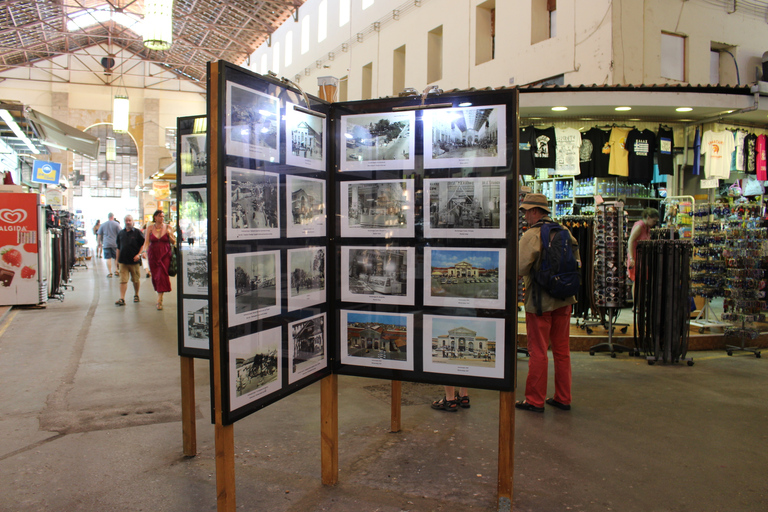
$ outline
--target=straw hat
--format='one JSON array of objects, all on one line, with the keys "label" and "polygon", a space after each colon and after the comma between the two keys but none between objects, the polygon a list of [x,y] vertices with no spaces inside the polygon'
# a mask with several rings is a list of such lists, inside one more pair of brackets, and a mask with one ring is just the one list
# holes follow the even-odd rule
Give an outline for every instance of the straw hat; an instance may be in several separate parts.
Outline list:
[{"label": "straw hat", "polygon": [[544,210],[548,213],[551,213],[550,205],[550,201],[543,194],[535,193],[528,193],[524,198],[520,206],[520,209],[528,210],[534,208],[540,208]]}]

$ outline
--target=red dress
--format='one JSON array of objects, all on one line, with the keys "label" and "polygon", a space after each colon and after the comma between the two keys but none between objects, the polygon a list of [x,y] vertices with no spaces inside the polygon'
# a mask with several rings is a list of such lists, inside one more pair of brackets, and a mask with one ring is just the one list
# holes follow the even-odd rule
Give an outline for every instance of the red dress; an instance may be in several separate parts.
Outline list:
[{"label": "red dress", "polygon": [[170,265],[171,251],[168,232],[158,239],[153,232],[149,234],[150,242],[147,253],[151,276],[153,286],[156,292],[171,292],[171,286],[168,271]]},{"label": "red dress", "polygon": [[[633,226],[633,230],[639,226],[639,235],[636,240],[634,253],[631,255],[633,259],[635,264],[632,268],[628,268],[628,275],[630,280],[635,281],[636,270],[637,264],[637,243],[642,240],[650,240],[650,228],[641,220],[637,220]],[[627,264],[628,267],[628,261]]]}]

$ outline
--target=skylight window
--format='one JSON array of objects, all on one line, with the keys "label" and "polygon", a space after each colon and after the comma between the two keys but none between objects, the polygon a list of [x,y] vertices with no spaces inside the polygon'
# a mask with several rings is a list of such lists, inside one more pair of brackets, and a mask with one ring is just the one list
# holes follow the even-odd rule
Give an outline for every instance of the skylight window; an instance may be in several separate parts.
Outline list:
[{"label": "skylight window", "polygon": [[135,14],[114,12],[108,9],[88,9],[70,16],[66,26],[69,31],[84,30],[100,23],[105,23],[112,21],[138,34],[142,34],[141,25],[141,20],[139,16]]}]

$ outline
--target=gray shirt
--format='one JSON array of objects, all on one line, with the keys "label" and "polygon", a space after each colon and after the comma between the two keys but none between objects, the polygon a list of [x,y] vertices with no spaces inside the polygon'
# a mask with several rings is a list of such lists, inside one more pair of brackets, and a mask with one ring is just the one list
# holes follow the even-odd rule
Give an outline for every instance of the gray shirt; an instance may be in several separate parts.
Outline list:
[{"label": "gray shirt", "polygon": [[102,235],[103,239],[103,248],[117,248],[117,244],[116,242],[117,236],[121,229],[119,224],[113,220],[109,220],[109,221],[102,223],[98,231],[98,235]]}]

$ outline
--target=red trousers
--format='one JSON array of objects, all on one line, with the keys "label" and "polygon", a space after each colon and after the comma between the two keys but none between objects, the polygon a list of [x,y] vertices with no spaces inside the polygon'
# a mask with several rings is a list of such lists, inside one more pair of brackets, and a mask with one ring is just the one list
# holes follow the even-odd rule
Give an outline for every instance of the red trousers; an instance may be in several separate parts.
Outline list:
[{"label": "red trousers", "polygon": [[526,381],[525,398],[527,402],[536,407],[543,407],[546,399],[548,362],[547,351],[550,342],[554,360],[555,380],[555,391],[554,400],[567,405],[571,403],[571,372],[569,340],[570,336],[570,318],[573,307],[569,305],[550,312],[546,312],[539,316],[533,313],[526,313],[527,339],[527,347],[530,354],[528,375]]}]

